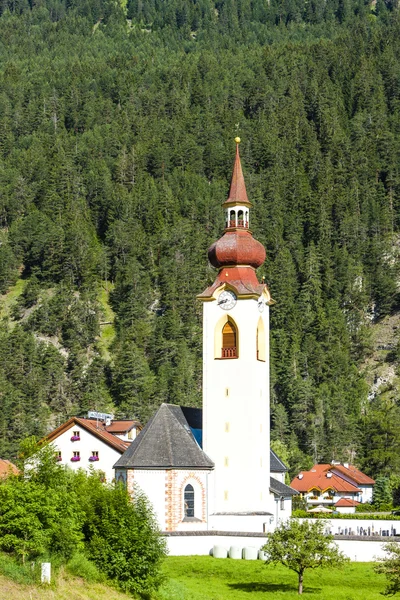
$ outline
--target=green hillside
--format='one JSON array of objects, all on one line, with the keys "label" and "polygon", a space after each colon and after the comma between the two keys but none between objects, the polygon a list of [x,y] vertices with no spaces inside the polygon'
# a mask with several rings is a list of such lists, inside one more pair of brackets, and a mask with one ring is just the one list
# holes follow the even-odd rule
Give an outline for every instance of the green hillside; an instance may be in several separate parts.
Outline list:
[{"label": "green hillside", "polygon": [[20,438],[33,434],[40,437],[69,416],[95,409],[145,420],[162,401],[197,406],[201,401],[201,310],[195,298],[216,276],[207,262],[207,248],[221,233],[224,224],[221,204],[227,196],[236,134],[242,138],[241,157],[252,210],[252,230],[267,249],[267,259],[259,274],[265,276],[276,304],[271,311],[272,373],[272,437],[285,445],[291,470],[308,467],[314,460],[350,459],[371,474],[400,475],[399,397],[376,384],[368,360],[390,364],[391,382],[397,378],[398,342],[383,356],[375,355],[374,331],[399,311],[400,22],[397,2],[379,0],[374,6],[359,0],[329,0],[325,2],[244,0],[128,0],[127,4],[112,1],[4,0],[0,7],[0,457],[14,458]]}]

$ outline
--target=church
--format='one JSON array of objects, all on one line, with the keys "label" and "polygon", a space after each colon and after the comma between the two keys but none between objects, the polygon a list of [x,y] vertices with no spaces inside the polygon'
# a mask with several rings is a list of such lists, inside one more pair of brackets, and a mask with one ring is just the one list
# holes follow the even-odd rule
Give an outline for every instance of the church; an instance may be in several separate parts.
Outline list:
[{"label": "church", "polygon": [[286,467],[270,449],[269,342],[269,308],[273,302],[266,283],[258,281],[256,271],[265,261],[265,248],[252,236],[250,216],[252,206],[248,198],[239,153],[240,138],[235,138],[236,150],[229,196],[222,206],[225,216],[225,229],[222,237],[209,248],[208,259],[218,271],[214,283],[197,296],[203,305],[203,409],[163,404],[114,465],[116,480],[124,482],[129,492],[134,494],[137,486],[146,494],[153,506],[160,528],[164,531],[199,531],[203,530],[257,532],[273,530],[278,522],[290,516],[292,496],[298,493],[284,483]]}]

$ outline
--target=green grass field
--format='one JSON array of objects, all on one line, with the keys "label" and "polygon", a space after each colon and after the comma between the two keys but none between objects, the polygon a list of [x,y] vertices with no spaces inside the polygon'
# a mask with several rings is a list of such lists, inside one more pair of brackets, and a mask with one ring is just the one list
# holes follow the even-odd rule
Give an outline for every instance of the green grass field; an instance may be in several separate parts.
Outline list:
[{"label": "green grass field", "polygon": [[[163,570],[166,581],[152,600],[297,600],[297,575],[282,567],[265,566],[261,561],[251,561],[223,559],[215,559],[211,557],[195,556],[197,557],[169,557],[165,560]],[[63,569],[54,574],[53,584],[49,587],[34,583],[34,577],[27,568],[16,566],[10,558],[0,554],[0,600],[127,600],[131,597],[121,593],[107,585],[85,581],[68,573]],[[321,570],[306,572],[305,577],[303,598],[311,600],[381,600],[386,578],[373,572],[373,563],[350,563],[340,570]]]},{"label": "green grass field", "polygon": [[14,286],[11,287],[9,291],[5,294],[0,296],[0,320],[4,318],[9,318],[11,314],[11,310],[13,306],[16,302],[18,298],[22,293],[26,285],[26,280],[19,278]]},{"label": "green grass field", "polygon": [[[226,559],[215,559],[211,557],[195,556],[197,557],[170,557],[165,561],[164,572],[167,578],[166,582],[157,595],[157,600],[287,600],[299,598],[297,591],[297,575],[281,566],[267,566],[260,561],[250,561]],[[385,584],[385,577],[374,573],[372,563],[351,563],[340,570],[323,570],[309,571],[305,573],[303,598],[315,600],[381,600]]]}]

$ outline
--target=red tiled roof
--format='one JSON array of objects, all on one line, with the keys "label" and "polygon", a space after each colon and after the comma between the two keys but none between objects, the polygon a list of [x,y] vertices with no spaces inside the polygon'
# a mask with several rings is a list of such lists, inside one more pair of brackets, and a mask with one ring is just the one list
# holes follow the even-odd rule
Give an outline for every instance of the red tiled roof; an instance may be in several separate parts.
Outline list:
[{"label": "red tiled roof", "polygon": [[11,474],[15,475],[19,474],[19,470],[14,464],[9,461],[5,459],[0,459],[0,478],[4,478]]},{"label": "red tiled roof", "polygon": [[360,502],[353,500],[349,498],[341,498],[340,500],[335,503],[335,507],[354,507],[360,504]]},{"label": "red tiled roof", "polygon": [[[331,488],[339,492],[350,492],[355,494],[360,491],[358,487],[349,482],[348,482],[338,475],[331,472],[332,465],[328,464],[317,464],[309,471],[303,471],[298,476],[293,479],[290,486],[303,494],[313,489],[323,491]],[[329,472],[332,476],[328,477]]]},{"label": "red tiled roof", "polygon": [[375,481],[371,478],[357,469],[354,465],[350,465],[347,467],[341,464],[336,465],[332,465],[332,469],[334,469],[338,471],[344,475],[350,478],[359,485],[366,484],[374,485]]},{"label": "red tiled roof", "polygon": [[135,420],[120,420],[118,421],[112,421],[110,425],[104,426],[104,429],[109,432],[114,434],[117,433],[126,433],[131,429],[136,426],[140,430],[141,428],[140,423]]},{"label": "red tiled roof", "polygon": [[96,420],[86,419],[75,417],[71,417],[68,421],[61,425],[45,437],[46,441],[53,441],[63,433],[75,425],[81,426],[82,427],[122,454],[129,446],[130,443],[122,440],[107,431],[105,431],[103,425]]}]

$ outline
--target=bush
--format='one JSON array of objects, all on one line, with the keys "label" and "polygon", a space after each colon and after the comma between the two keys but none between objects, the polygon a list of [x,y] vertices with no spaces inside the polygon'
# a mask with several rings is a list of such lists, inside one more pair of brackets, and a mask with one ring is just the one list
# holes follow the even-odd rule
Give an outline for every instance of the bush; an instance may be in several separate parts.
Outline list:
[{"label": "bush", "polygon": [[91,583],[102,582],[105,580],[105,576],[100,572],[95,564],[91,561],[83,554],[77,553],[70,560],[67,565],[67,570],[70,574],[75,576],[80,577]]},{"label": "bush", "polygon": [[153,590],[158,588],[162,580],[160,572],[161,562],[166,553],[165,542],[161,536],[147,499],[136,490],[133,503],[124,486],[104,486],[96,477],[90,477],[82,481],[83,485],[79,496],[87,501],[82,501],[82,507],[86,514],[84,526],[86,552],[89,557],[108,578],[115,581],[123,591],[149,598]]},{"label": "bush", "polygon": [[15,582],[15,583],[27,585],[36,583],[39,579],[38,574],[38,564],[36,568],[32,569],[31,565],[21,564],[17,562],[14,558],[6,554],[0,553],[0,574]]}]

